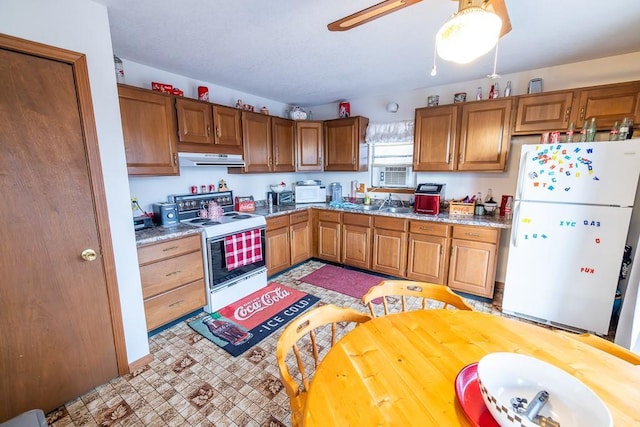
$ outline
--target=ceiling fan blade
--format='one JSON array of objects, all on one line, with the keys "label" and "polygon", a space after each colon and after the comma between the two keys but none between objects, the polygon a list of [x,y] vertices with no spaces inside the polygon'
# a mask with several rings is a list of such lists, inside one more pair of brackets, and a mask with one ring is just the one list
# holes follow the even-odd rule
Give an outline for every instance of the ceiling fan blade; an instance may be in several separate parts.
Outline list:
[{"label": "ceiling fan blade", "polygon": [[502,27],[501,31],[500,36],[501,37],[510,32],[512,28],[509,16],[506,7],[505,0],[488,0],[486,10],[494,13],[501,18],[502,22]]},{"label": "ceiling fan blade", "polygon": [[345,31],[403,8],[422,1],[423,0],[386,0],[375,5],[357,12],[327,25],[328,29],[331,31]]}]

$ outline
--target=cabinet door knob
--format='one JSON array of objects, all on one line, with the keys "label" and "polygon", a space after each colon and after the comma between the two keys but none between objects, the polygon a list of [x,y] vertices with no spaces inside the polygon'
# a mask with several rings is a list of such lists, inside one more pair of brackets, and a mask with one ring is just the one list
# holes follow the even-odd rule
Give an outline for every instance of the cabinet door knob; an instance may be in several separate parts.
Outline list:
[{"label": "cabinet door knob", "polygon": [[567,107],[565,114],[565,116],[564,120],[567,121],[568,121],[570,112],[570,107]]},{"label": "cabinet door knob", "polygon": [[210,136],[211,132],[211,128],[208,124],[207,129],[207,136]]},{"label": "cabinet door knob", "polygon": [[82,259],[86,261],[94,261],[96,258],[97,260],[97,255],[95,251],[94,250],[89,248],[90,249],[85,249],[81,254]]},{"label": "cabinet door knob", "polygon": [[216,137],[219,138],[221,137],[221,132],[219,126],[216,126]]},{"label": "cabinet door knob", "polygon": [[580,111],[580,121],[584,120],[585,111],[585,107],[583,106]]}]

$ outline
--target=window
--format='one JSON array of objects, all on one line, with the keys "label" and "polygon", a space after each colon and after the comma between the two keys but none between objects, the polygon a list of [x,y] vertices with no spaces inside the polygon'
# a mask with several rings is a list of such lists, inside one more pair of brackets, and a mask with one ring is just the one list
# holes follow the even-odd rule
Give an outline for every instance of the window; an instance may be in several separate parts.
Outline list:
[{"label": "window", "polygon": [[367,142],[370,146],[370,159],[371,183],[373,187],[384,187],[407,188],[415,187],[415,175],[412,171],[413,153],[413,135],[414,121],[409,121],[401,122],[370,124],[367,129]]}]

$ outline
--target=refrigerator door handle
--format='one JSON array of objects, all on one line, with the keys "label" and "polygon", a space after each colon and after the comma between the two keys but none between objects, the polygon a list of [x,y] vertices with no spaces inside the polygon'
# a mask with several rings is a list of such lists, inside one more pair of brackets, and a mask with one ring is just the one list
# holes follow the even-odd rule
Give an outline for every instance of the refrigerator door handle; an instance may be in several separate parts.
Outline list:
[{"label": "refrigerator door handle", "polygon": [[518,172],[517,184],[516,193],[516,200],[522,200],[522,191],[524,179],[525,172],[525,165],[527,164],[529,156],[531,152],[529,151],[525,151],[524,155],[521,156],[520,161]]},{"label": "refrigerator door handle", "polygon": [[518,231],[520,220],[519,221],[521,203],[517,202],[516,201],[514,208],[514,213],[512,221],[512,243],[513,247],[517,247],[518,245]]}]

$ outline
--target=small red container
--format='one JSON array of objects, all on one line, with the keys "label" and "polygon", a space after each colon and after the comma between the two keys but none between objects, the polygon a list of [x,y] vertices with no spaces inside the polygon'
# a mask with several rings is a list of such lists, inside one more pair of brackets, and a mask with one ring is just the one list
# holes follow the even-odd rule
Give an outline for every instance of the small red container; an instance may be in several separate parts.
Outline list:
[{"label": "small red container", "polygon": [[199,86],[198,89],[198,99],[202,101],[209,101],[209,91],[208,87],[204,86]]},{"label": "small red container", "polygon": [[216,186],[212,184],[211,183],[208,187],[209,192],[214,192],[216,190]]},{"label": "small red container", "polygon": [[348,102],[341,102],[339,105],[339,117],[342,118],[346,118],[350,117],[350,103]]},{"label": "small red container", "polygon": [[196,186],[191,186],[190,188],[191,194],[197,194],[198,192],[198,187]]}]

